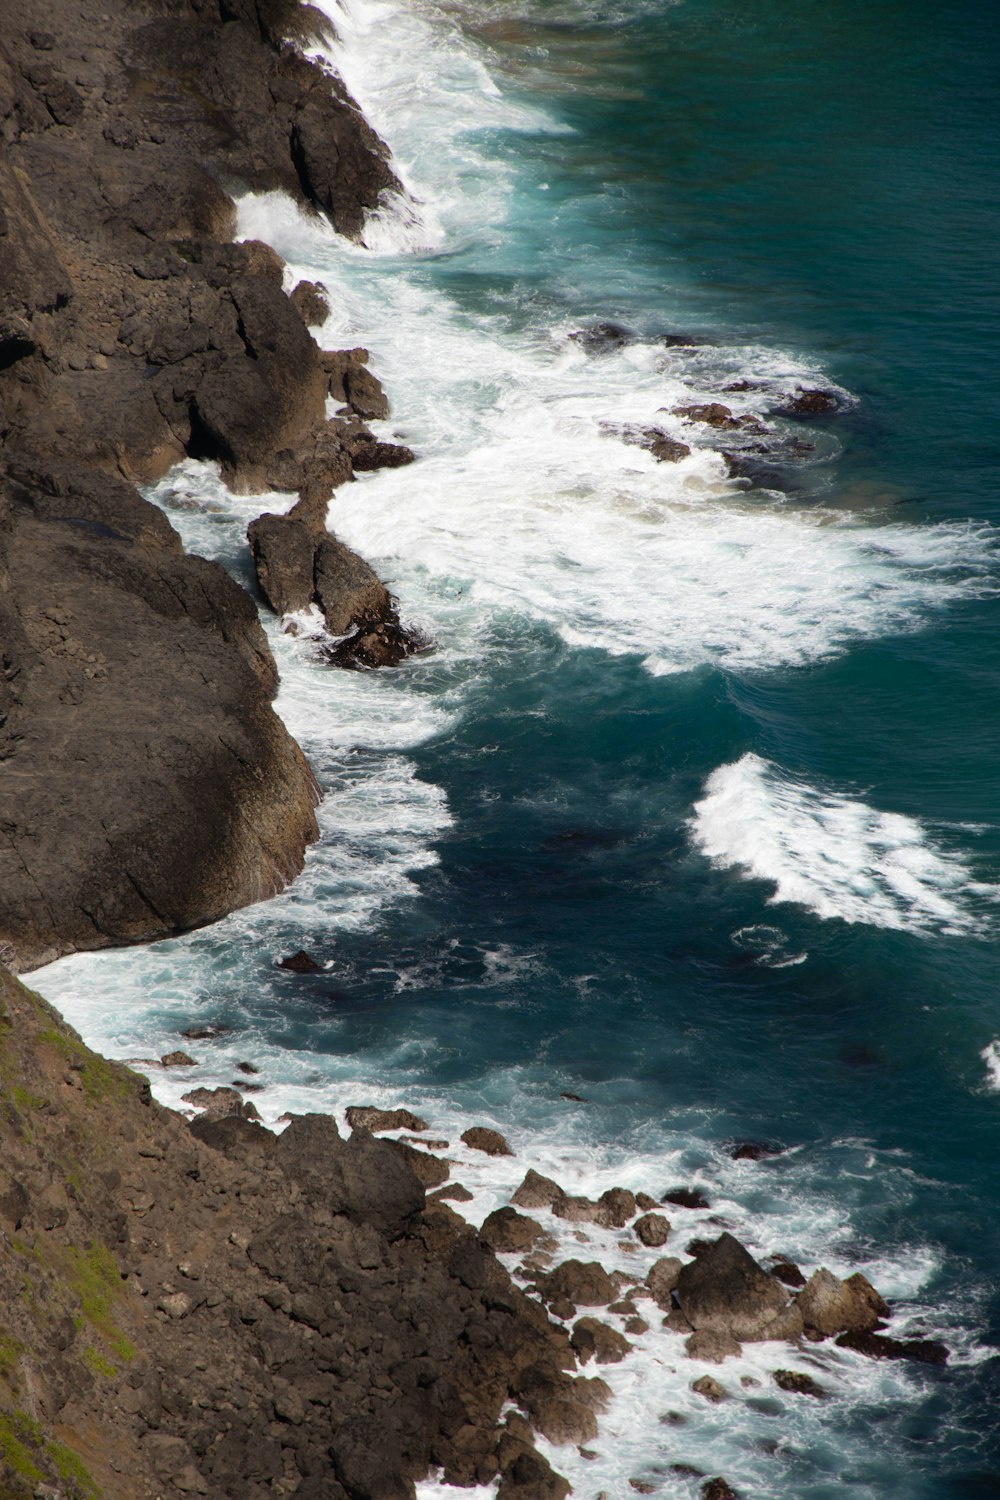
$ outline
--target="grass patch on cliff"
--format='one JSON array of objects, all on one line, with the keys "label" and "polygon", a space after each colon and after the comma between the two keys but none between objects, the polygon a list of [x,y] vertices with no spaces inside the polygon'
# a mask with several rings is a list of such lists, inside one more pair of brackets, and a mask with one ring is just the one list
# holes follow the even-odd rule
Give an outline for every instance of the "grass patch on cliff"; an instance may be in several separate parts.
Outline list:
[{"label": "grass patch on cliff", "polygon": [[48,1458],[60,1479],[67,1481],[74,1481],[83,1492],[95,1496],[99,1495],[98,1487],[78,1455],[61,1443],[51,1440],[45,1445],[45,1451]]},{"label": "grass patch on cliff", "polygon": [[78,1072],[83,1089],[88,1098],[93,1101],[110,1098],[126,1098],[131,1094],[137,1079],[126,1070],[91,1052],[72,1037],[51,1027],[38,1032],[37,1042],[53,1049]]},{"label": "grass patch on cliff", "polygon": [[70,1265],[69,1284],[80,1301],[82,1318],[96,1330],[120,1361],[127,1363],[134,1357],[134,1349],[118,1327],[112,1315],[114,1300],[121,1296],[122,1286],[118,1268],[110,1252],[97,1242],[92,1242],[90,1248],[85,1251],[73,1247],[68,1250]]},{"label": "grass patch on cliff", "polygon": [[14,1413],[0,1413],[0,1457],[10,1470],[21,1479],[34,1483],[42,1482],[45,1476],[32,1455],[41,1446],[42,1436],[41,1431],[33,1421],[22,1412]]}]

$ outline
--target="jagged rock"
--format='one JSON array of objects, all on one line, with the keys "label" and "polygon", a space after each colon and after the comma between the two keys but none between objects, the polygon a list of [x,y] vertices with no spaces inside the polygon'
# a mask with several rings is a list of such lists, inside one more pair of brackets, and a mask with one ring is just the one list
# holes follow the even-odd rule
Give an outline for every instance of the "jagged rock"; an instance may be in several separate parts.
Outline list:
[{"label": "jagged rock", "polygon": [[449,1164],[431,1153],[414,1148],[401,1141],[393,1141],[385,1143],[402,1156],[412,1172],[425,1189],[437,1188],[447,1181],[450,1171]]},{"label": "jagged rock", "polygon": [[775,410],[781,415],[803,418],[831,415],[840,409],[840,400],[834,392],[828,390],[799,388],[798,390],[781,401]]},{"label": "jagged rock", "polygon": [[654,1211],[657,1207],[657,1200],[648,1194],[640,1192],[636,1196],[636,1203],[637,1209],[641,1212]]},{"label": "jagged rock", "polygon": [[787,1308],[788,1298],[785,1289],[764,1271],[740,1243],[730,1233],[725,1233],[696,1259],[683,1267],[678,1278],[675,1294],[681,1309],[696,1331],[707,1330],[730,1334],[737,1339],[754,1339],[764,1337],[766,1328]]},{"label": "jagged rock", "polygon": [[632,1347],[628,1340],[621,1334],[596,1318],[586,1317],[578,1320],[573,1328],[570,1342],[580,1364],[585,1364],[592,1358],[599,1364],[620,1363]]},{"label": "jagged rock", "polygon": [[728,1143],[729,1153],[734,1160],[745,1160],[756,1161],[765,1160],[783,1154],[787,1148],[777,1142],[742,1138],[738,1138]]},{"label": "jagged rock", "polygon": [[647,1213],[636,1220],[633,1226],[634,1232],[644,1245],[655,1248],[660,1247],[666,1243],[670,1233],[670,1222],[663,1216],[656,1213]]},{"label": "jagged rock", "polygon": [[[295,973],[312,973],[321,971],[322,965],[303,950],[299,950],[293,954],[279,960],[277,967]],[[188,1032],[184,1035],[189,1036],[193,1033]]]},{"label": "jagged rock", "polygon": [[724,1387],[711,1376],[705,1375],[697,1379],[691,1383],[691,1389],[702,1396],[712,1404],[716,1404],[725,1399],[727,1393]]},{"label": "jagged rock", "polygon": [[686,1341],[685,1350],[690,1358],[713,1363],[722,1363],[728,1357],[738,1357],[742,1351],[739,1341],[728,1333],[706,1329],[694,1332]]},{"label": "jagged rock", "polygon": [[480,1238],[497,1253],[519,1253],[530,1248],[545,1232],[541,1224],[509,1207],[503,1207],[488,1215],[480,1230]]},{"label": "jagged rock", "polygon": [[595,1224],[608,1228],[622,1228],[636,1212],[636,1201],[634,1195],[628,1190],[617,1188],[608,1190],[597,1200],[563,1194],[552,1202],[552,1210],[555,1215],[569,1222]]},{"label": "jagged rock", "polygon": [[826,1337],[845,1332],[867,1332],[874,1329],[887,1308],[873,1287],[862,1277],[852,1285],[839,1279],[825,1268],[820,1268],[809,1280],[795,1299],[806,1329],[814,1331]]},{"label": "jagged rock", "polygon": [[529,1169],[520,1185],[513,1195],[511,1202],[519,1207],[534,1209],[551,1206],[558,1200],[565,1196],[563,1189],[553,1180],[545,1177],[533,1169]]},{"label": "jagged rock", "polygon": [[540,1284],[546,1298],[552,1302],[565,1300],[575,1306],[607,1306],[617,1298],[615,1285],[604,1268],[595,1262],[583,1262],[572,1259],[563,1263],[542,1280]]},{"label": "jagged rock", "polygon": [[461,1140],[471,1149],[477,1150],[491,1156],[511,1156],[513,1153],[503,1135],[497,1131],[484,1127],[471,1127],[462,1133]]},{"label": "jagged rock", "polygon": [[391,1130],[406,1129],[418,1132],[425,1131],[428,1127],[427,1122],[407,1109],[403,1108],[387,1110],[372,1106],[356,1106],[347,1106],[345,1114],[348,1125],[353,1129],[365,1129],[373,1133]]},{"label": "jagged rock", "polygon": [[164,1055],[160,1059],[161,1065],[166,1068],[173,1067],[191,1067],[196,1065],[195,1060],[183,1051],[177,1050]]}]

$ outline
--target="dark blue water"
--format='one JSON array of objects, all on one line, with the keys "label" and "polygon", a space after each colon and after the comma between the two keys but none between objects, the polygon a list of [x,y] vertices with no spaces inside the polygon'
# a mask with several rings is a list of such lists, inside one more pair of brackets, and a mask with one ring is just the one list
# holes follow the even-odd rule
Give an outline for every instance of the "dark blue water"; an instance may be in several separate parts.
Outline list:
[{"label": "dark blue water", "polygon": [[[834,1206],[844,1221],[829,1249],[844,1263],[926,1263],[917,1322],[978,1358],[913,1374],[907,1399],[854,1404],[830,1415],[826,1443],[800,1444],[757,1492],[815,1500],[842,1494],[920,1500],[1000,1496],[1000,1362],[983,1355],[1000,1342],[1000,1102],[980,1053],[1000,1034],[995,886],[1000,880],[1000,642],[993,576],[984,564],[979,587],[960,546],[939,601],[916,606],[908,629],[866,629],[799,664],[740,668],[724,655],[677,674],[651,676],[640,652],[614,654],[569,642],[554,620],[510,610],[490,618],[475,671],[433,657],[408,669],[407,690],[437,702],[461,680],[461,712],[408,753],[420,781],[444,790],[453,823],[434,838],[439,863],[414,874],[416,893],[350,928],[310,908],[307,946],[334,967],[313,980],[275,974],[272,953],[301,942],[302,927],[267,928],[265,941],[200,938],[199,997],[275,1045],[391,1070],[412,1101],[428,1091],[500,1120],[549,1128],[566,1107],[566,1135],[648,1155],[662,1138],[689,1140],[689,1169],[716,1170],[731,1137],[767,1138],[799,1149],[743,1183],[749,1214],[790,1200]],[[490,315],[515,336],[559,319],[615,318],[645,336],[683,329],[727,347],[786,350],[856,397],[856,404],[801,431],[837,457],[800,475],[793,502],[869,513],[873,537],[897,522],[934,536],[941,523],[990,527],[1000,521],[1000,465],[995,410],[1000,388],[1000,10],[965,4],[690,0],[586,13],[543,4],[467,22],[505,91],[573,127],[571,134],[495,131],[489,150],[549,198],[515,198],[506,234],[408,272],[465,318]],[[805,877],[811,896],[773,902],[778,876],[753,878],[739,859],[709,858],[692,825],[714,774],[752,756],[746,781],[729,785],[752,823],[775,828],[785,875]],[[917,838],[914,883],[867,883],[850,858],[894,857],[890,833],[856,808],[913,819],[895,839]],[[364,769],[364,757],[331,761],[331,786]],[[560,1105],[562,1090],[585,1096],[586,1106]]]}]

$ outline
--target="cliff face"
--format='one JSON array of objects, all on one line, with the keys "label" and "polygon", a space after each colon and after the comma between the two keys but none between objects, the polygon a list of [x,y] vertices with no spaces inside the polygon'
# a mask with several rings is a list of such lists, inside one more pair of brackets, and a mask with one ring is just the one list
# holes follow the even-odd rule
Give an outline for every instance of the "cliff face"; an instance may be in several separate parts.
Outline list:
[{"label": "cliff face", "polygon": [[569,1339],[514,1284],[484,1242],[443,1203],[430,1204],[401,1147],[360,1130],[344,1140],[325,1116],[299,1117],[280,1138],[237,1115],[188,1123],[151,1101],[145,1079],[90,1052],[43,1000],[0,971],[0,1298],[5,1309],[0,1347],[0,1492],[8,1500],[40,1494],[128,1500],[191,1494],[247,1500],[285,1495],[324,1500],[397,1500],[434,1465],[459,1484],[489,1481],[500,1472],[508,1500],[566,1492],[534,1449],[524,1420],[499,1421],[507,1396],[558,1412],[564,1427],[588,1426],[603,1383],[572,1378]]},{"label": "cliff face", "polygon": [[167,522],[135,489],[184,455],[217,459],[230,483],[247,489],[306,485],[323,452],[325,492],[353,469],[405,453],[373,442],[361,426],[324,422],[332,371],[282,286],[282,262],[265,245],[230,243],[237,187],[284,188],[352,235],[393,178],[383,146],[338,84],[282,40],[307,12],[278,0],[210,5],[179,0],[39,0],[22,19],[7,18],[0,37],[0,806],[0,956],[23,970],[75,949],[154,938],[205,922],[276,891],[299,870],[315,826],[316,786],[302,755],[271,710],[275,669],[251,601],[218,567],[185,555]]}]

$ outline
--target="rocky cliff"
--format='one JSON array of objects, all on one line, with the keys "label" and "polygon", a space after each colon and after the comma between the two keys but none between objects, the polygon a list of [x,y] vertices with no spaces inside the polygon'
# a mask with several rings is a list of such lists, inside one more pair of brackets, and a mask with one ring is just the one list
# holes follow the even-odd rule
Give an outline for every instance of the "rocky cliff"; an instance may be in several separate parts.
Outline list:
[{"label": "rocky cliff", "polygon": [[[6,5],[0,32],[0,890],[0,954],[18,970],[76,949],[149,939],[209,921],[275,891],[299,871],[314,825],[316,789],[307,764],[270,708],[277,676],[251,601],[217,566],[186,556],[167,522],[135,489],[184,455],[214,459],[234,487],[300,489],[314,509],[355,470],[412,458],[407,450],[374,441],[359,416],[384,414],[384,400],[360,353],[323,354],[306,325],[318,301],[285,296],[280,259],[263,244],[232,244],[234,191],[280,187],[354,237],[393,177],[385,149],[339,84],[293,45],[311,13],[283,0],[38,0],[24,13]],[[376,613],[359,597],[331,602],[332,617],[371,632],[395,617],[387,594]],[[387,658],[376,640],[356,655],[366,665]],[[347,403],[343,419],[325,419],[330,392]]]},{"label": "rocky cliff", "polygon": [[593,1412],[605,1399],[604,1383],[566,1374],[575,1363],[567,1335],[516,1287],[487,1244],[443,1202],[430,1203],[403,1146],[358,1130],[345,1140],[326,1116],[298,1117],[279,1138],[236,1113],[187,1121],[152,1102],[145,1079],[90,1052],[45,1002],[0,970],[0,1493],[7,1499],[138,1500],[193,1494],[247,1500],[294,1495],[300,1500],[401,1500],[435,1466],[456,1485],[500,1479],[503,1500],[561,1500],[567,1488],[534,1449],[526,1417],[500,1418],[509,1397],[546,1430],[579,1441],[595,1432]]}]

